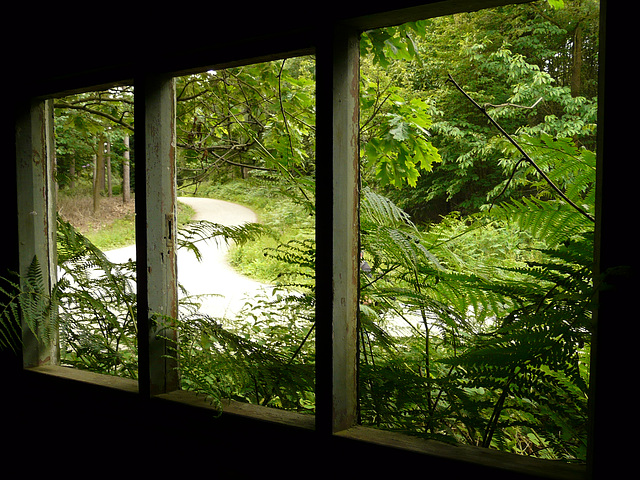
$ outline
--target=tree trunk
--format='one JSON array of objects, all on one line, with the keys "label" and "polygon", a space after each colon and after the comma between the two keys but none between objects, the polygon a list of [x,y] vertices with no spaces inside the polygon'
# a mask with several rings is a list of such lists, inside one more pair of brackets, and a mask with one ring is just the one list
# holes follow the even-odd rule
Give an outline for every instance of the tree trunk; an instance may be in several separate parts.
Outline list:
[{"label": "tree trunk", "polygon": [[583,37],[582,26],[579,22],[573,33],[573,37],[572,60],[570,85],[572,98],[581,95],[582,88],[581,79],[583,58]]},{"label": "tree trunk", "polygon": [[112,180],[111,157],[111,142],[107,139],[105,146],[106,167],[107,183],[107,187],[108,197],[111,198],[112,196]]},{"label": "tree trunk", "polygon": [[76,160],[75,159],[75,153],[74,151],[74,155],[72,155],[70,159],[69,174],[69,186],[72,190],[75,186],[75,177],[76,179],[75,164]]},{"label": "tree trunk", "polygon": [[129,139],[129,135],[125,134],[124,138],[124,142],[125,148],[123,162],[123,172],[122,187],[123,203],[126,203],[130,201],[130,162]]},{"label": "tree trunk", "polygon": [[94,178],[93,187],[93,210],[95,214],[98,211],[101,192],[104,191],[104,187],[105,183],[104,174],[105,167],[104,162],[104,139],[102,135],[99,135],[97,144],[95,160]]}]

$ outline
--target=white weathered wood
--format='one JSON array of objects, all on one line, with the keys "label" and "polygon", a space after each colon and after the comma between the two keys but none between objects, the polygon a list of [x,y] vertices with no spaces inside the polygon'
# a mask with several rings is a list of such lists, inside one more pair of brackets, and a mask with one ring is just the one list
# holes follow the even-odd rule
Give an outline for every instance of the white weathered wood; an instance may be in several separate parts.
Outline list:
[{"label": "white weathered wood", "polygon": [[[23,108],[19,114],[16,125],[17,197],[18,235],[20,248],[19,273],[23,279],[35,257],[42,270],[44,293],[49,293],[56,279],[56,261],[55,236],[56,228],[55,205],[55,147],[53,129],[53,108],[51,100],[34,100]],[[54,325],[42,325],[42,330],[50,333],[45,336],[35,336],[23,321],[22,331],[23,343],[23,363],[25,367],[59,363],[58,332]]]},{"label": "white weathered wood", "polygon": [[316,188],[317,238],[316,278],[317,311],[316,414],[317,429],[327,434],[338,432],[355,424],[357,417],[357,344],[358,282],[358,209],[359,195],[358,191],[359,61],[359,36],[357,31],[336,26],[331,42],[320,45],[317,56],[318,79],[317,88],[317,184]]},{"label": "white weathered wood", "polygon": [[359,155],[358,151],[359,111],[359,34],[354,30],[337,30],[334,40],[333,123],[333,284],[334,291],[333,306],[333,368],[334,394],[333,431],[339,431],[354,425],[356,421],[357,407],[357,327],[358,301],[359,189]]},{"label": "white weathered wood", "polygon": [[146,241],[146,265],[138,265],[138,271],[144,267],[146,274],[146,291],[149,338],[148,366],[149,370],[150,394],[165,393],[179,388],[177,362],[171,358],[175,356],[177,344],[177,334],[174,323],[178,309],[176,243],[176,210],[175,155],[176,142],[175,121],[175,80],[170,77],[154,77],[146,80],[144,91],[145,113],[145,137]]}]

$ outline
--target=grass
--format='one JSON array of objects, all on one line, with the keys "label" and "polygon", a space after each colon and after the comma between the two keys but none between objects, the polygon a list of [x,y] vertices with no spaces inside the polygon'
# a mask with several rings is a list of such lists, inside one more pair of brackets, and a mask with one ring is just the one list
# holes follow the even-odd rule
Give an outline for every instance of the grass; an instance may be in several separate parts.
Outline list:
[{"label": "grass", "polygon": [[[252,209],[258,217],[258,222],[270,228],[272,235],[266,235],[254,241],[231,247],[229,254],[229,262],[239,273],[264,283],[273,283],[282,272],[283,266],[281,262],[265,255],[265,251],[292,240],[301,240],[314,238],[314,230],[315,218],[301,206],[282,193],[277,184],[253,178],[242,180],[235,180],[222,184],[200,185],[198,196],[220,199],[240,204]],[[183,191],[181,195],[189,195]]]},{"label": "grass", "polygon": [[[58,197],[58,210],[61,216],[67,220],[101,250],[107,251],[135,244],[135,221],[134,200],[124,205],[119,197],[101,198],[98,212],[93,213],[93,200],[90,195],[78,193],[71,194],[61,191]],[[193,208],[178,202],[178,227],[190,221],[194,214]]]},{"label": "grass", "polygon": [[123,218],[117,219],[102,228],[89,230],[86,234],[86,237],[99,248],[104,251],[111,250],[135,244],[135,219],[133,215],[127,215]]},{"label": "grass", "polygon": [[[272,233],[246,244],[233,246],[229,253],[229,262],[240,273],[263,283],[273,283],[283,271],[282,263],[265,255],[265,251],[292,240],[302,240],[314,237],[314,218],[304,208],[282,193],[276,183],[250,178],[245,180],[238,179],[222,184],[206,184],[199,187],[196,196],[220,199],[240,204],[252,209],[256,214],[260,223],[269,227]],[[92,196],[74,191],[71,195],[61,191],[58,198],[59,213],[64,217],[99,248],[104,251],[135,244],[135,217],[133,200],[129,205],[123,205],[120,198],[101,198],[100,209],[97,214],[93,213]],[[191,207],[178,202],[178,228],[189,222],[195,213]],[[178,195],[189,196],[189,192],[181,191]]]}]

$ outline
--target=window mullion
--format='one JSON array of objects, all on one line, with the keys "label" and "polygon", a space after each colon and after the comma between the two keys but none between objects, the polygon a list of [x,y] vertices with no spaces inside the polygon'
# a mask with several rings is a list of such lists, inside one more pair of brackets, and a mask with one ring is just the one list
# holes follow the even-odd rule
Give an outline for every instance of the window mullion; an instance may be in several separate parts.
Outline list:
[{"label": "window mullion", "polygon": [[[358,253],[359,157],[358,153],[359,89],[359,32],[338,25],[334,31],[332,45],[318,46],[318,111],[317,218],[317,336],[317,429],[334,433],[355,425],[357,412],[357,322],[358,300]],[[331,158],[332,162],[323,162],[322,158]]]},{"label": "window mullion", "polygon": [[[41,301],[46,301],[57,278],[56,260],[55,167],[55,148],[53,128],[53,105],[51,100],[34,100],[28,104],[18,116],[16,130],[18,230],[20,248],[19,269],[22,290],[31,290],[26,284],[27,278],[36,274],[36,270],[29,270],[36,260],[40,277],[37,282],[44,290],[37,293]],[[42,316],[48,309],[40,312],[40,318],[22,318],[23,366],[28,367],[59,363],[58,333],[57,326],[51,323],[53,315]]]},{"label": "window mullion", "polygon": [[175,129],[175,80],[170,77],[159,76],[145,78],[136,87],[136,131],[144,132],[144,138],[137,138],[137,144],[143,147],[137,151],[138,163],[136,167],[136,203],[137,221],[136,225],[138,297],[140,391],[152,395],[169,392],[179,388],[176,354],[177,334],[174,322],[178,312],[176,241],[176,211],[175,160],[176,134]]}]

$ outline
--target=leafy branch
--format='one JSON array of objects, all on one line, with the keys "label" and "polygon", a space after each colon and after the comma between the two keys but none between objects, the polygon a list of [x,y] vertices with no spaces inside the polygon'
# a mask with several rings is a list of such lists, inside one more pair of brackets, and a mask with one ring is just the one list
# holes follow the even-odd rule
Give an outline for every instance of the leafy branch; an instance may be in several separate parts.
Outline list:
[{"label": "leafy branch", "polygon": [[563,200],[580,213],[591,221],[595,223],[595,218],[568,198],[561,190],[544,172],[526,152],[504,129],[487,111],[486,108],[478,104],[454,79],[450,73],[448,79],[475,107],[479,109],[510,143],[523,155],[523,159],[529,163],[548,184]]},{"label": "leafy branch", "polygon": [[[126,121],[124,119],[128,112],[122,112],[121,116],[118,117],[107,112],[92,108],[86,104],[74,103],[66,101],[58,101],[54,103],[54,108],[83,111],[95,116],[102,117],[134,133],[135,131],[134,126]],[[121,99],[116,101],[122,101]]]}]

